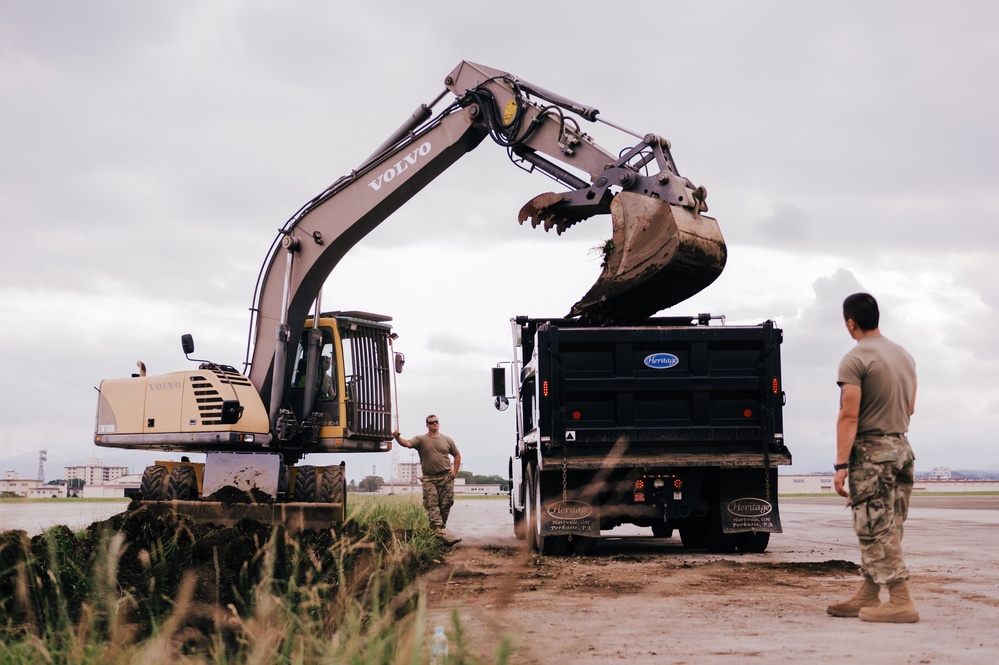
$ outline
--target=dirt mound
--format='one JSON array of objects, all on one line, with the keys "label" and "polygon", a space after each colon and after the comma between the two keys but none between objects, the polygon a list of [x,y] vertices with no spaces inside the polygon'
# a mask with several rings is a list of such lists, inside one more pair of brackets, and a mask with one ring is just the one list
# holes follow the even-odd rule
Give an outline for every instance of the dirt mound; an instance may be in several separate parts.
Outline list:
[{"label": "dirt mound", "polygon": [[205,497],[205,500],[219,502],[227,506],[238,504],[257,503],[268,503],[273,501],[273,497],[255,487],[246,490],[242,490],[230,485],[228,485]]},{"label": "dirt mound", "polygon": [[[190,619],[198,630],[209,635],[219,632],[226,617],[249,615],[261,590],[292,604],[331,601],[344,591],[352,597],[367,587],[374,557],[397,537],[388,527],[362,528],[351,522],[319,531],[309,529],[292,535],[280,526],[273,527],[246,519],[230,527],[199,523],[172,514],[156,515],[134,501],[129,510],[102,522],[94,523],[78,536],[65,527],[56,527],[29,539],[23,531],[0,532],[0,613],[12,619],[7,628],[0,628],[0,636],[44,630],[48,618],[64,612],[73,623],[102,603],[108,613],[126,613],[118,618],[132,626],[138,638],[146,636],[177,608],[178,597],[187,598]],[[416,576],[421,561],[404,561],[386,586],[401,586]]]}]

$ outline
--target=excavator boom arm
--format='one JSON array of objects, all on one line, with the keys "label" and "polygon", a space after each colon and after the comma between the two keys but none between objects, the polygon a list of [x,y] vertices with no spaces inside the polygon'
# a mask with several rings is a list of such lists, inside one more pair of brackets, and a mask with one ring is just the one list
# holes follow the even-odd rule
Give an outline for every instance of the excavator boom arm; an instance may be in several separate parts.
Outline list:
[{"label": "excavator boom arm", "polygon": [[[266,403],[270,394],[272,420],[289,375],[293,345],[327,277],[350,249],[404,203],[488,136],[528,170],[540,170],[566,188],[565,192],[540,194],[522,208],[519,219],[560,233],[582,219],[622,208],[611,205],[621,192],[628,191],[655,202],[630,215],[632,204],[624,203],[627,225],[614,224],[614,244],[623,250],[611,263],[617,274],[605,273],[588,295],[573,307],[572,315],[603,322],[650,315],[668,305],[660,295],[663,269],[683,254],[676,247],[685,232],[677,229],[674,211],[684,211],[712,247],[706,262],[701,254],[695,261],[710,264],[697,285],[684,284],[683,292],[697,291],[716,277],[724,263],[724,244],[713,220],[699,215],[706,210],[704,191],[678,175],[666,140],[650,133],[636,145],[612,154],[598,145],[581,128],[577,117],[592,122],[600,112],[498,70],[463,61],[445,78],[445,87],[456,97],[439,116],[431,118],[431,105],[423,106],[364,163],[304,206],[280,231],[268,255],[255,293],[247,364],[249,379]],[[659,276],[654,292],[640,287],[654,273]],[[639,237],[626,237],[628,225],[644,227]],[[631,260],[631,244],[643,245]],[[275,373],[283,378],[274,386]]]}]

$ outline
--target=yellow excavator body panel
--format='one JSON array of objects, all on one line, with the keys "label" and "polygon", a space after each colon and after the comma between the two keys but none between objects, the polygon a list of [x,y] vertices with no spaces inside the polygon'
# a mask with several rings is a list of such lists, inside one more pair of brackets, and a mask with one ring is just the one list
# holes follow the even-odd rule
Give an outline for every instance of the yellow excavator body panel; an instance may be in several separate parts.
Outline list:
[{"label": "yellow excavator body panel", "polygon": [[[141,376],[101,381],[94,442],[101,446],[177,450],[253,448],[270,440],[267,414],[255,389],[245,376],[219,368],[202,370],[185,371],[153,376]],[[240,411],[234,423],[222,422],[225,403],[237,400]]]}]

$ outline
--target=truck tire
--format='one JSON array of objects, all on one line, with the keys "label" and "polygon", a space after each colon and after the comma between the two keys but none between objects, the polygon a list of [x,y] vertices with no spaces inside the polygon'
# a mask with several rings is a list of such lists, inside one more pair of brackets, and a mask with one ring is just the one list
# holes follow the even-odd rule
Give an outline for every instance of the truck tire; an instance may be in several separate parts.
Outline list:
[{"label": "truck tire", "polygon": [[703,523],[696,524],[698,525],[687,527],[680,527],[679,532],[681,541],[684,547],[690,549],[702,549],[706,547],[707,541],[707,525]]},{"label": "truck tire", "polygon": [[517,509],[512,506],[512,496],[511,498],[511,510],[513,517],[513,524],[515,537],[519,540],[524,540],[527,536],[527,529],[526,520],[524,512]]},{"label": "truck tire", "polygon": [[296,467],[297,471],[293,494],[293,500],[297,502],[315,502],[317,497],[317,487],[316,468],[313,466],[308,465]]},{"label": "truck tire", "polygon": [[537,552],[546,555],[567,555],[570,551],[570,542],[568,536],[561,536],[543,535],[541,528],[541,523],[545,498],[551,495],[551,490],[546,485],[546,476],[535,469],[535,476],[534,481],[535,491],[534,495],[536,519],[536,534]]},{"label": "truck tire", "polygon": [[723,533],[721,516],[717,502],[713,502],[712,511],[708,524],[708,528],[706,534],[706,546],[709,552],[714,553],[733,553],[736,549],[738,538],[738,534],[728,533]]},{"label": "truck tire", "polygon": [[529,550],[534,551],[539,551],[538,543],[539,519],[536,514],[537,508],[535,504],[536,493],[535,486],[535,476],[536,472],[533,464],[529,464],[526,470],[524,482],[525,486],[525,536]]},{"label": "truck tire", "polygon": [[747,553],[762,553],[766,551],[770,537],[770,532],[747,532],[738,534],[737,541],[737,547],[740,552]]},{"label": "truck tire", "polygon": [[654,523],[652,526],[652,531],[655,538],[670,538],[673,533],[673,528],[663,523]]},{"label": "truck tire", "polygon": [[322,467],[322,477],[319,492],[319,502],[344,504],[346,498],[344,466],[336,465]]},{"label": "truck tire", "polygon": [[193,467],[184,465],[180,465],[174,467],[169,476],[166,493],[168,500],[192,501],[198,498],[197,478]]},{"label": "truck tire", "polygon": [[575,535],[569,543],[571,551],[573,554],[581,556],[587,555],[591,553],[595,547],[598,538],[589,536],[583,536]]},{"label": "truck tire", "polygon": [[166,467],[159,465],[154,465],[145,468],[140,485],[140,490],[143,500],[152,501],[159,501],[166,499],[166,485],[167,471]]}]

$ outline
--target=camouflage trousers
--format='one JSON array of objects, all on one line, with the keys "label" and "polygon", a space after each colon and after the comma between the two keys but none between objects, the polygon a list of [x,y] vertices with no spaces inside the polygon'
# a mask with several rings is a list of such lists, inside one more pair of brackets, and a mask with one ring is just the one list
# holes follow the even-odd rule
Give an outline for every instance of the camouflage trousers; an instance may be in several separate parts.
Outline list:
[{"label": "camouflage trousers", "polygon": [[863,435],[856,437],[851,455],[849,470],[849,491],[855,532],[860,543],[862,572],[866,578],[877,584],[887,584],[908,579],[909,572],[904,563],[901,546],[904,522],[907,516],[914,477],[914,455],[905,435],[878,436]]},{"label": "camouflage trousers", "polygon": [[422,481],[423,503],[428,515],[432,529],[437,532],[446,526],[449,513],[454,501],[454,481],[449,471],[441,474],[424,475]]}]

